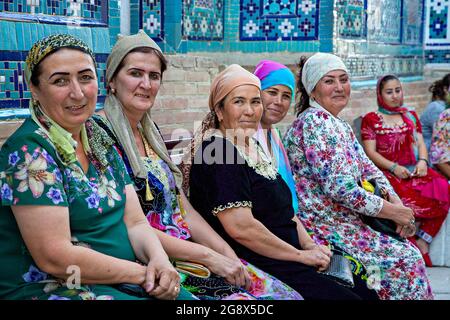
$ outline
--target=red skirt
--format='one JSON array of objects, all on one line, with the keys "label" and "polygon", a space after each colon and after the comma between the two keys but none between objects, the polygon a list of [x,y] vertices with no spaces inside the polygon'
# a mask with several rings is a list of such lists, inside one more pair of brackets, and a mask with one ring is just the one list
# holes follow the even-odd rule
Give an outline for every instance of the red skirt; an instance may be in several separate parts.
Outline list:
[{"label": "red skirt", "polygon": [[420,224],[419,229],[432,237],[437,234],[448,213],[450,200],[450,186],[445,178],[432,169],[428,168],[427,176],[407,179],[399,179],[394,175],[387,171],[383,171],[387,178],[402,201],[404,205],[412,209],[416,219]]}]

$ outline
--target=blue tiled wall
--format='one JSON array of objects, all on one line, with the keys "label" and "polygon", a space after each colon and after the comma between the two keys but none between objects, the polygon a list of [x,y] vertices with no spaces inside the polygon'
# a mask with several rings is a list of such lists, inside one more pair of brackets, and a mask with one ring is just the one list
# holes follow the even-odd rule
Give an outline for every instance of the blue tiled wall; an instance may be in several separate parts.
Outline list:
[{"label": "blue tiled wall", "polygon": [[394,73],[400,75],[420,75],[423,71],[424,62],[423,56],[424,52],[423,43],[423,23],[424,11],[423,0],[354,0],[346,1],[336,0],[336,36],[334,50],[344,57],[353,77],[364,78],[375,78],[384,73]]},{"label": "blue tiled wall", "polygon": [[426,0],[426,5],[425,24],[426,28],[425,33],[425,58],[427,63],[450,63],[450,27],[448,24],[450,17],[450,0],[444,0],[438,1],[434,0]]},{"label": "blue tiled wall", "polygon": [[14,1],[0,0],[0,55],[0,108],[28,108],[28,101],[31,96],[24,79],[25,59],[28,51],[35,42],[51,34],[60,33],[67,33],[72,34],[82,39],[93,49],[98,63],[99,85],[99,101],[103,100],[106,93],[104,81],[107,56],[120,30],[120,13],[117,0],[93,0],[84,2],[78,7],[74,1],[32,1],[41,5],[37,6],[27,6],[25,0]]},{"label": "blue tiled wall", "polygon": [[[301,51],[312,52],[318,51],[322,46],[324,50],[332,51],[332,14],[333,0],[184,0],[175,1],[161,0],[131,0],[131,32],[135,32],[142,28],[162,46],[165,52],[220,52],[239,51],[248,53],[253,52]],[[158,21],[159,30],[157,35],[146,27],[150,10],[153,14],[153,21]],[[319,22],[322,16],[328,14],[330,19],[322,26]]]}]

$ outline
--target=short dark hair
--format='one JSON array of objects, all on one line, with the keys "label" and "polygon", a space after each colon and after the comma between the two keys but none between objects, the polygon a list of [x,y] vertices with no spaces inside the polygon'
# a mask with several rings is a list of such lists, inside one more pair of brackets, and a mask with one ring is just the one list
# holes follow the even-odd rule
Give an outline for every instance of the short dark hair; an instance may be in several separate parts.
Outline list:
[{"label": "short dark hair", "polygon": [[448,92],[448,89],[450,85],[450,73],[446,75],[443,78],[436,81],[430,86],[428,90],[432,93],[432,99],[433,101],[438,100],[445,100],[446,94],[447,94],[444,90],[445,88]]}]

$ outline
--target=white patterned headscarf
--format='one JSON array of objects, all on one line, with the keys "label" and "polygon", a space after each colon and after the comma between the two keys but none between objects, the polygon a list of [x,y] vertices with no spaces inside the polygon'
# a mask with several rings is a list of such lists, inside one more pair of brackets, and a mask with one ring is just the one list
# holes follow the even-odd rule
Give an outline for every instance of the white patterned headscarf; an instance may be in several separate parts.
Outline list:
[{"label": "white patterned headscarf", "polygon": [[336,70],[342,70],[348,73],[348,70],[341,58],[333,54],[319,52],[315,54],[308,58],[302,69],[302,78],[301,80],[309,96],[321,78],[331,71]]}]

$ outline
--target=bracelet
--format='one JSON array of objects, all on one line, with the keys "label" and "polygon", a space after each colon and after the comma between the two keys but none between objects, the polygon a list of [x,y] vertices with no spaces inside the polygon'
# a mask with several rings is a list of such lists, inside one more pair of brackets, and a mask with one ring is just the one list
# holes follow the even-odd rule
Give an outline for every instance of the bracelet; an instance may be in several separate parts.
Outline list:
[{"label": "bracelet", "polygon": [[395,169],[398,165],[398,163],[394,163],[389,169],[389,172],[394,173]]},{"label": "bracelet", "polygon": [[418,161],[422,160],[425,161],[425,162],[428,168],[429,164],[429,161],[425,158],[418,158]]}]

